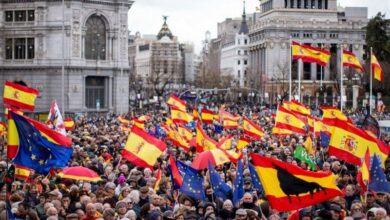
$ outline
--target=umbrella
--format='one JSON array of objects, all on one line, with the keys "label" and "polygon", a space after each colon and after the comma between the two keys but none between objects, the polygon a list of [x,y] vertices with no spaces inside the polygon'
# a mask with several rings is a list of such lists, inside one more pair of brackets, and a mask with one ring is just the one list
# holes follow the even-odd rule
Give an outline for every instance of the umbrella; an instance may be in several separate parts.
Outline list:
[{"label": "umbrella", "polygon": [[78,166],[74,166],[76,167],[70,167],[66,168],[61,172],[58,175],[62,178],[77,180],[82,180],[96,182],[101,180],[100,176],[94,171],[90,169],[84,167]]},{"label": "umbrella", "polygon": [[199,169],[203,169],[208,168],[208,161],[209,161],[215,166],[221,165],[223,164],[231,161],[228,156],[223,150],[219,149],[212,149],[214,150],[205,151],[199,154],[194,160],[192,164],[192,167],[199,170]]}]

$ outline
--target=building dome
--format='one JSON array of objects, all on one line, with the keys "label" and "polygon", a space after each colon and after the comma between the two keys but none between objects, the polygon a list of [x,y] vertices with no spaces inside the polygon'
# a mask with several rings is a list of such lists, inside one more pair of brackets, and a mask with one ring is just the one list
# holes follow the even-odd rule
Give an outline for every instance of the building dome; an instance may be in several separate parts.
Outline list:
[{"label": "building dome", "polygon": [[169,39],[173,40],[173,36],[171,31],[168,26],[166,22],[167,18],[167,16],[163,16],[164,22],[161,29],[160,30],[157,36],[158,41],[159,40],[165,36],[169,37]]}]

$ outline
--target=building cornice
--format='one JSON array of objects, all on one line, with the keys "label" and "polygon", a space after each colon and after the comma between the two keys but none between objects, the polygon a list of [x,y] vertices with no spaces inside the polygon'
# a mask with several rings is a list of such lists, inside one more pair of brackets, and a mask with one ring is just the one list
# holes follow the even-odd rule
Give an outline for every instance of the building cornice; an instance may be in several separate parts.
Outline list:
[{"label": "building cornice", "polygon": [[[115,2],[107,0],[65,0],[65,2],[80,2],[90,4],[95,4],[111,6],[122,6],[131,7],[134,2],[133,0],[121,1],[117,1]],[[0,3],[6,3],[10,4],[15,3],[25,3],[44,2],[62,2],[62,0],[19,0],[0,0]]]}]

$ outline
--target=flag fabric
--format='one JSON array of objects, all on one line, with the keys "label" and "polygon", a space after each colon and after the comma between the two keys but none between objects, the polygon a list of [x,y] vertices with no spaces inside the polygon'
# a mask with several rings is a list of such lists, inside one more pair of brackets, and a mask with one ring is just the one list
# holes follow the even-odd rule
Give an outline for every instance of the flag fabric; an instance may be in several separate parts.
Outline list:
[{"label": "flag fabric", "polygon": [[313,142],[311,137],[309,136],[308,135],[304,143],[303,142],[303,146],[308,154],[313,155],[314,155],[315,149],[313,149]]},{"label": "flag fabric", "polygon": [[282,106],[287,109],[295,113],[307,116],[311,114],[311,112],[310,108],[307,107],[301,103],[297,101],[293,100],[291,101],[284,101]]},{"label": "flag fabric", "polygon": [[203,123],[207,123],[209,124],[213,123],[214,117],[214,113],[210,110],[204,108],[203,110],[202,108],[201,115],[201,119]]},{"label": "flag fabric", "polygon": [[329,121],[331,121],[336,118],[340,120],[345,121],[351,123],[352,123],[351,119],[350,119],[346,116],[338,109],[334,107],[328,106],[322,106],[320,108],[322,112],[322,120],[325,124],[326,123]]},{"label": "flag fabric", "polygon": [[214,133],[217,134],[221,134],[223,131],[223,127],[220,125],[216,123],[212,125],[214,125]]},{"label": "flag fabric", "polygon": [[36,98],[39,94],[39,90],[25,86],[15,83],[8,81],[6,81],[4,86],[3,101],[4,104],[11,106],[20,107],[18,108],[27,110],[31,111],[34,111],[35,107],[35,102]]},{"label": "flag fabric", "polygon": [[224,110],[225,109],[221,106],[219,113],[220,117],[221,122],[222,121],[227,120],[233,121],[237,121],[241,118],[239,116],[235,116],[232,114]]},{"label": "flag fabric", "polygon": [[326,66],[329,62],[331,55],[330,51],[325,49],[317,48],[307,45],[302,44],[302,45],[296,42],[292,42],[292,55],[294,60],[299,59],[300,59],[304,62],[315,63],[322,66]]},{"label": "flag fabric", "polygon": [[323,148],[327,148],[329,145],[330,139],[330,135],[328,133],[324,132],[321,131],[320,134],[321,141],[321,145]]},{"label": "flag fabric", "polygon": [[363,124],[362,122],[362,127],[366,132],[373,133],[371,134],[375,137],[379,137],[380,135],[380,127],[378,122],[372,115],[368,114],[364,119]]},{"label": "flag fabric", "polygon": [[223,127],[226,129],[235,129],[239,127],[239,125],[238,121],[232,120],[225,118],[224,118],[222,122]]},{"label": "flag fabric", "polygon": [[208,166],[210,177],[210,182],[214,192],[216,196],[225,200],[226,200],[228,195],[231,191],[231,189],[221,178],[219,174],[215,169],[213,165],[212,165],[209,161]]},{"label": "flag fabric", "polygon": [[64,135],[66,135],[66,132],[63,119],[58,106],[55,100],[51,103],[51,104],[48,116],[47,123],[52,129]]},{"label": "flag fabric", "polygon": [[243,157],[243,153],[240,151],[241,152],[237,152],[234,150],[224,150],[225,153],[229,158],[231,162],[236,163]]},{"label": "flag fabric", "polygon": [[383,81],[384,79],[384,74],[382,69],[376,57],[372,52],[371,54],[371,64],[372,72],[374,79],[378,80],[379,81]]},{"label": "flag fabric", "polygon": [[181,186],[180,190],[182,193],[195,199],[198,199],[203,201],[205,199],[205,195],[203,185],[203,176],[199,175],[197,170],[187,166],[183,180],[182,186]]},{"label": "flag fabric", "polygon": [[321,132],[322,132],[326,133],[330,135],[330,129],[328,125],[322,122],[322,120],[319,120],[315,119],[314,122],[314,133],[316,137],[320,137],[321,136]]},{"label": "flag fabric", "polygon": [[14,163],[35,170],[36,173],[43,174],[47,174],[51,168],[62,168],[66,166],[73,152],[72,148],[59,145],[55,144],[44,137],[36,127],[32,124],[23,116],[18,115],[14,113],[10,113],[15,123],[18,132],[19,140],[19,148],[18,153],[14,159]]},{"label": "flag fabric", "polygon": [[179,109],[175,107],[171,107],[171,117],[173,122],[176,123],[180,123],[187,124],[194,119],[190,116],[187,112],[182,111]]},{"label": "flag fabric", "polygon": [[174,145],[183,149],[187,152],[189,152],[190,148],[189,143],[174,129],[170,129],[168,133],[168,137],[172,142]]},{"label": "flag fabric", "polygon": [[178,131],[181,136],[187,141],[190,141],[193,137],[192,131],[189,129],[181,125],[178,125]]},{"label": "flag fabric", "polygon": [[328,154],[335,156],[349,163],[356,165],[361,165],[361,160],[364,156],[368,147],[371,149],[375,148],[377,144],[373,138],[362,130],[358,128],[351,124],[335,119],[333,123],[329,145]]},{"label": "flag fabric", "polygon": [[232,145],[233,137],[232,135],[229,135],[223,138],[218,142],[217,147],[224,150],[228,150],[232,149]]},{"label": "flag fabric", "polygon": [[181,173],[180,173],[175,160],[174,159],[172,155],[170,155],[169,158],[169,162],[171,173],[172,181],[174,189],[180,189],[181,185],[182,185],[183,179]]},{"label": "flag fabric", "polygon": [[253,185],[255,189],[263,191],[263,188],[261,184],[260,179],[257,172],[256,171],[255,167],[250,163],[248,163],[248,169],[249,167],[250,174],[252,181]]},{"label": "flag fabric", "polygon": [[17,164],[15,164],[15,177],[21,180],[25,181],[29,178],[31,171],[31,169],[27,167],[22,166]]},{"label": "flag fabric", "polygon": [[289,130],[295,133],[305,135],[307,132],[306,124],[307,122],[304,118],[303,116],[296,114],[289,110],[281,106],[279,106],[275,119],[275,127],[282,129]]},{"label": "flag fabric", "polygon": [[293,134],[293,132],[289,130],[275,127],[273,127],[272,130],[272,134],[275,135],[289,135]]},{"label": "flag fabric", "polygon": [[251,140],[250,139],[245,137],[246,136],[240,136],[236,146],[237,150],[241,150],[245,147],[250,143],[251,143]]},{"label": "flag fabric", "polygon": [[192,115],[193,114],[194,121],[195,120],[199,120],[200,118],[199,113],[197,109],[193,109],[192,113],[193,111]]},{"label": "flag fabric", "polygon": [[309,155],[303,147],[299,145],[300,146],[297,146],[294,152],[294,158],[298,159],[303,162],[304,162],[310,166],[311,170],[315,171],[317,169],[316,167],[316,163],[311,159]]},{"label": "flag fabric", "polygon": [[383,192],[390,193],[390,187],[389,182],[388,182],[381,165],[380,159],[375,155],[374,154],[370,171],[370,181],[368,186],[368,190],[371,190],[377,192]]},{"label": "flag fabric", "polygon": [[122,152],[122,156],[130,162],[138,166],[143,167],[147,167],[153,169],[154,164],[157,162],[157,158],[161,156],[161,155],[166,149],[166,144],[162,141],[145,132],[145,131],[137,127],[133,127],[131,132],[128,137],[125,147]]},{"label": "flag fabric", "polygon": [[360,168],[360,170],[362,174],[362,180],[365,184],[366,186],[370,179],[370,177],[371,159],[369,149],[367,149],[364,159]]},{"label": "flag fabric", "polygon": [[258,173],[268,201],[269,201],[271,208],[280,211],[287,211],[296,210],[305,207],[323,202],[335,197],[344,195],[336,185],[336,177],[333,173],[320,171],[316,172],[307,171],[297,166],[274,159],[261,156],[255,154],[251,154],[252,160],[257,172]]},{"label": "flag fabric", "polygon": [[75,126],[75,121],[74,123],[73,119],[69,118],[65,118],[67,119],[64,119],[64,123],[65,129],[66,131],[73,130],[73,129]]},{"label": "flag fabric", "polygon": [[161,181],[162,175],[161,169],[159,166],[159,169],[158,169],[155,177],[156,179],[154,187],[154,192],[157,192],[159,189],[159,185]]},{"label": "flag fabric", "polygon": [[182,100],[178,97],[174,95],[171,95],[166,103],[172,107],[175,107],[180,110],[184,112],[186,112],[186,102]]},{"label": "flag fabric", "polygon": [[236,177],[234,182],[233,201],[233,206],[237,206],[239,203],[245,192],[243,186],[244,181],[243,177],[243,173],[244,169],[242,160],[240,160],[238,161]]},{"label": "flag fabric", "polygon": [[14,121],[12,117],[11,116],[10,111],[7,115],[8,118],[7,123],[7,128],[8,126],[7,133],[7,158],[9,159],[13,159],[16,155],[18,151],[19,143],[19,139],[17,129]]},{"label": "flag fabric", "polygon": [[191,167],[192,167],[199,170],[207,168],[208,162],[211,162],[214,166],[223,165],[224,163],[231,162],[231,159],[225,150],[219,149],[214,149],[212,150],[204,151],[195,157],[191,165]]},{"label": "flag fabric", "polygon": [[133,123],[133,127],[136,127],[143,130],[145,129],[144,121],[142,121],[136,118],[133,118],[132,123]]},{"label": "flag fabric", "polygon": [[204,131],[202,127],[198,124],[197,123],[196,130],[196,140],[197,150],[198,152],[202,152],[208,150],[216,149],[217,147],[217,142],[208,136]]},{"label": "flag fabric", "polygon": [[4,136],[7,132],[7,127],[5,123],[4,122],[0,122],[0,136]]},{"label": "flag fabric", "polygon": [[343,66],[344,66],[356,69],[359,72],[364,72],[364,69],[356,55],[354,53],[347,51],[344,50],[343,52],[342,59]]},{"label": "flag fabric", "polygon": [[121,124],[125,124],[126,125],[130,124],[130,120],[128,120],[122,117],[123,116],[118,116],[117,119]]},{"label": "flag fabric", "polygon": [[259,140],[264,136],[264,132],[261,127],[256,124],[247,118],[244,118],[242,124],[244,134],[245,134],[257,140]]}]

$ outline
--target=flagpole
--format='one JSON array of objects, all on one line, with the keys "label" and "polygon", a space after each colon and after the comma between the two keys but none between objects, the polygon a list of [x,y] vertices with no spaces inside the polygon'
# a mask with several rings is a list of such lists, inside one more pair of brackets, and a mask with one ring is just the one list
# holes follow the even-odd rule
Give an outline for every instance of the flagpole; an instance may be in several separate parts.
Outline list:
[{"label": "flagpole", "polygon": [[302,69],[303,64],[302,59],[299,59],[298,62],[298,96],[299,102],[303,103],[302,102],[301,97],[301,74],[303,67]]},{"label": "flagpole", "polygon": [[373,96],[372,92],[373,94],[372,87],[372,78],[373,72],[371,62],[372,64],[372,56],[373,52],[372,51],[372,47],[370,47],[370,87],[369,102],[369,113],[371,116],[372,110],[372,94]]},{"label": "flagpole", "polygon": [[343,94],[343,76],[344,72],[343,67],[344,69],[343,64],[343,48],[341,48],[341,54],[340,58],[341,56],[340,69],[340,109],[342,113],[343,109],[343,96],[342,98]]},{"label": "flagpole", "polygon": [[292,99],[292,39],[290,35],[289,44],[290,42],[289,58],[289,101],[293,100]]},{"label": "flagpole", "polygon": [[65,50],[65,23],[64,25],[65,19],[64,4],[64,0],[62,0],[62,57],[61,76],[61,91],[62,111],[65,117],[65,96],[64,92],[65,82],[64,83],[65,77],[65,72],[64,68],[65,62],[64,64],[65,54],[64,56]]}]

